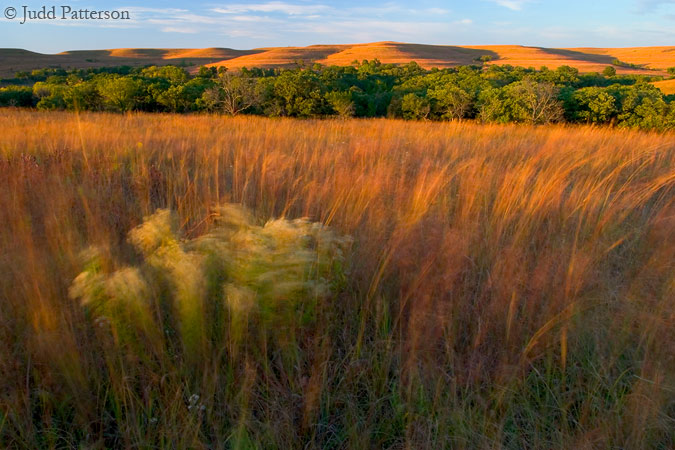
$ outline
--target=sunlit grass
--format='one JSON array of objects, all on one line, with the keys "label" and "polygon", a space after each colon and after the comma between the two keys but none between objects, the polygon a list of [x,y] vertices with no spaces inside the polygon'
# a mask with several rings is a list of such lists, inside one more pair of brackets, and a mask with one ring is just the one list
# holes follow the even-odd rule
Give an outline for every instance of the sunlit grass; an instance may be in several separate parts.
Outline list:
[{"label": "sunlit grass", "polygon": [[673,446],[675,270],[675,139],[673,135],[586,127],[481,126],[469,123],[414,123],[382,120],[304,121],[198,116],[77,114],[0,110],[0,446],[22,448],[95,447],[252,448],[668,448]]}]

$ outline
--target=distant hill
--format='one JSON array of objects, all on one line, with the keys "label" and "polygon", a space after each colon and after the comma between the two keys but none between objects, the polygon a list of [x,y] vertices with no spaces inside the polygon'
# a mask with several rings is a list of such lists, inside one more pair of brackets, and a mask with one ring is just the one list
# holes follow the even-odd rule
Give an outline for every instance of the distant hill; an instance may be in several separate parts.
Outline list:
[{"label": "distant hill", "polygon": [[237,50],[225,48],[187,49],[158,49],[124,48],[122,49],[68,51],[56,54],[42,54],[20,49],[0,49],[0,77],[10,77],[19,71],[29,71],[34,69],[51,68],[62,68],[67,69],[118,66],[127,65],[131,66],[158,65],[186,65],[192,67],[196,67],[253,53],[259,50]]},{"label": "distant hill", "polygon": [[217,66],[226,66],[234,69],[244,67],[293,67],[300,61],[309,64],[316,62],[329,65],[348,65],[355,61],[378,59],[384,63],[402,64],[414,61],[426,68],[442,68],[478,63],[482,57],[489,60],[485,64],[505,64],[538,68],[546,66],[552,69],[564,65],[574,66],[583,72],[598,72],[613,64],[619,74],[636,73],[665,75],[665,68],[675,67],[675,47],[591,48],[551,48],[510,45],[470,46],[429,45],[391,42],[378,42],[363,44],[337,45],[316,45],[305,47],[277,47],[242,50],[223,48],[187,49],[118,49],[83,51],[69,51],[57,54],[42,54],[19,49],[0,49],[0,77],[9,77],[20,71],[51,67],[60,67],[66,69],[127,65],[131,66],[181,64],[187,66],[189,70],[196,70],[200,65]]},{"label": "distant hill", "polygon": [[666,95],[671,95],[675,94],[675,79],[670,79],[668,80],[659,81],[652,83],[652,84],[658,88]]}]

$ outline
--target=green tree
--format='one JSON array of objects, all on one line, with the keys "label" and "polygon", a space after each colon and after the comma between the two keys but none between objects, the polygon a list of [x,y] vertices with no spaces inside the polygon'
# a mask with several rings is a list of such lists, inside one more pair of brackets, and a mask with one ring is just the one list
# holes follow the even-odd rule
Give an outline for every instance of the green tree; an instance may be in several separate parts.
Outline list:
[{"label": "green tree", "polygon": [[550,80],[557,84],[568,85],[578,83],[579,81],[579,69],[570,66],[564,65],[559,67],[554,71],[555,75],[555,80]]},{"label": "green tree", "polygon": [[216,67],[211,67],[201,66],[198,72],[197,76],[203,78],[214,78],[217,76],[218,72]]},{"label": "green tree", "polygon": [[467,117],[473,107],[474,99],[472,94],[457,86],[450,84],[432,88],[428,93],[429,98],[434,100],[436,108],[440,116],[445,119],[456,120],[460,120]]},{"label": "green tree", "polygon": [[577,118],[588,123],[607,123],[615,117],[618,111],[616,98],[608,92],[605,88],[595,87],[588,87],[577,90],[573,95],[573,99],[578,104],[577,113]]},{"label": "green tree", "polygon": [[479,93],[478,98],[478,117],[481,122],[490,123],[505,123],[514,120],[511,104],[512,100],[506,93],[504,88],[487,88]]},{"label": "green tree", "polygon": [[605,77],[614,77],[616,74],[616,69],[612,66],[609,66],[605,67],[602,73]]},{"label": "green tree", "polygon": [[66,104],[66,108],[73,110],[98,110],[102,109],[103,100],[95,84],[90,81],[80,81],[70,86],[64,93],[64,97]]},{"label": "green tree", "polygon": [[65,100],[67,87],[63,85],[44,82],[36,82],[33,86],[33,94],[38,100],[37,105],[37,109],[48,110],[65,109],[67,105],[66,98]]},{"label": "green tree", "polygon": [[512,99],[512,103],[514,111],[514,117],[527,122],[539,124],[545,124],[562,120],[564,115],[562,103],[558,98],[559,89],[555,87],[552,83],[541,83],[534,81],[529,78],[523,80],[508,86],[508,92]]},{"label": "green tree", "polygon": [[337,115],[343,118],[353,117],[355,113],[355,108],[351,93],[349,92],[337,91],[333,91],[325,94],[326,99]]},{"label": "green tree", "polygon": [[143,103],[144,92],[142,82],[133,78],[128,76],[108,75],[99,80],[98,89],[105,108],[117,111],[130,111],[138,108]]},{"label": "green tree", "polygon": [[156,102],[170,112],[183,112],[200,109],[204,106],[201,100],[205,90],[212,86],[211,80],[200,78],[195,78],[184,84],[170,86],[164,90],[158,90],[154,95]]},{"label": "green tree", "polygon": [[620,88],[621,107],[618,115],[619,125],[629,127],[654,128],[661,129],[664,125],[664,119],[667,112],[667,105],[660,90],[652,85],[645,83]]},{"label": "green tree", "polygon": [[256,84],[255,79],[243,74],[236,74],[232,72],[222,72],[217,78],[213,87],[206,89],[202,96],[202,100],[209,110],[220,110],[226,114],[234,116],[248,110],[258,104],[259,100],[256,90]]},{"label": "green tree", "polygon": [[408,93],[403,96],[401,103],[401,108],[404,119],[421,119],[426,120],[429,116],[431,110],[429,100],[414,93]]},{"label": "green tree", "polygon": [[33,90],[27,86],[8,86],[0,89],[0,106],[28,107],[33,106],[34,102]]},{"label": "green tree", "polygon": [[305,70],[296,69],[283,71],[274,81],[274,95],[281,101],[277,104],[281,107],[281,114],[290,116],[301,117],[310,117],[320,115],[329,110],[326,100],[322,91],[322,86],[318,77],[313,71],[307,69]]},{"label": "green tree", "polygon": [[667,110],[664,115],[663,122],[663,128],[667,130],[675,130],[675,102],[671,102],[671,103],[667,105]]},{"label": "green tree", "polygon": [[163,66],[159,67],[155,66],[151,66],[142,70],[141,75],[148,78],[161,78],[166,80],[173,85],[185,84],[189,79],[189,75],[184,68],[173,66]]}]

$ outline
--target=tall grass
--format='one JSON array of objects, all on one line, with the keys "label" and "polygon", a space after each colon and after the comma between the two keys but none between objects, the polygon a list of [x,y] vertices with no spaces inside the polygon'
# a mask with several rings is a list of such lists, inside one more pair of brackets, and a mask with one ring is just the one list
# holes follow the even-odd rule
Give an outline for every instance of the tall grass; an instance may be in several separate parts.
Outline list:
[{"label": "tall grass", "polygon": [[[672,448],[675,444],[675,135],[586,127],[538,127],[386,121],[304,121],[198,116],[77,114],[0,110],[0,446],[11,448],[157,448]],[[311,309],[311,319],[287,325],[299,308],[242,318],[252,301],[248,271],[270,272],[272,293],[290,275],[250,264],[220,251],[194,253],[196,242],[206,242],[218,227],[219,205],[238,202],[253,212],[251,233],[259,235],[266,220],[279,218],[282,229],[303,216],[354,240],[341,272]],[[105,284],[123,300],[171,297],[185,309],[162,315],[160,307],[121,310],[119,318],[148,334],[122,346],[105,314],[93,315],[73,281],[86,272],[105,274]],[[159,210],[171,210],[176,222],[164,222],[177,242],[167,260],[155,261],[138,229]],[[152,284],[147,275],[153,263],[164,281]],[[203,324],[186,330],[177,317]],[[96,257],[81,257],[89,246],[99,249]],[[195,266],[211,280],[201,284]],[[236,254],[239,247],[230,239],[227,249]],[[235,267],[203,272],[205,267]]]}]

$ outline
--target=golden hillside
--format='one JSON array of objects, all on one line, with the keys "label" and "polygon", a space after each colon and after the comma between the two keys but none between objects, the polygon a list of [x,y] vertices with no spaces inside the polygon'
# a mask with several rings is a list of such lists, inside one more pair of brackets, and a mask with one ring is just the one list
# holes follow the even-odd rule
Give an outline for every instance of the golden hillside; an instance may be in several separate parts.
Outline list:
[{"label": "golden hillside", "polygon": [[665,80],[652,83],[655,86],[660,89],[663,93],[663,94],[668,95],[675,94],[675,79],[668,79],[670,80]]},{"label": "golden hillside", "polygon": [[308,63],[316,62],[329,65],[348,65],[355,61],[378,59],[384,63],[402,64],[414,61],[426,68],[438,67],[442,68],[476,63],[481,56],[488,55],[493,59],[488,64],[508,64],[516,66],[535,67],[547,66],[552,69],[564,65],[574,66],[583,72],[601,71],[617,59],[625,63],[643,66],[642,68],[616,67],[618,73],[636,73],[655,74],[654,69],[661,73],[662,69],[675,66],[675,47],[564,49],[519,46],[515,45],[475,46],[428,45],[390,42],[379,42],[375,43],[346,45],[272,48],[260,49],[255,53],[216,62],[211,66],[226,66],[231,68],[292,66],[299,60]]},{"label": "golden hillside", "polygon": [[616,67],[618,73],[666,74],[664,69],[675,66],[675,47],[591,48],[549,48],[512,45],[474,46],[429,45],[391,42],[378,42],[363,44],[335,45],[316,45],[305,47],[276,47],[242,50],[223,48],[189,49],[117,49],[86,51],[70,51],[57,54],[41,54],[19,49],[0,49],[0,76],[11,76],[17,71],[48,67],[81,68],[122,65],[140,66],[151,64],[172,64],[183,63],[195,70],[201,65],[224,66],[231,68],[252,67],[293,67],[300,61],[309,64],[316,62],[329,65],[348,65],[355,61],[378,59],[384,63],[402,64],[414,61],[426,68],[438,67],[442,68],[475,63],[484,55],[492,57],[488,64],[506,64],[528,67],[546,66],[553,69],[562,65],[574,66],[583,72],[600,71],[617,60],[640,67]]},{"label": "golden hillside", "polygon": [[160,49],[122,48],[120,49],[68,51],[56,54],[43,54],[20,49],[0,49],[0,77],[10,77],[19,71],[27,71],[44,68],[62,68],[67,69],[116,66],[127,65],[131,66],[185,64],[191,67],[195,67],[252,53],[257,50],[237,50],[226,48],[185,49]]}]

